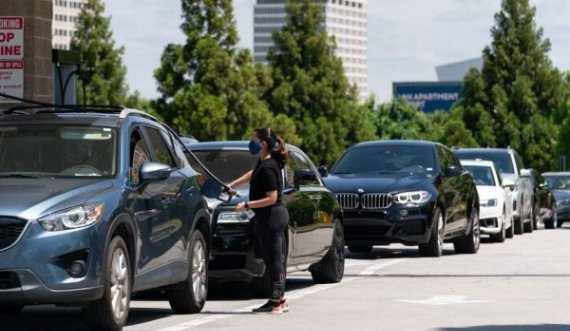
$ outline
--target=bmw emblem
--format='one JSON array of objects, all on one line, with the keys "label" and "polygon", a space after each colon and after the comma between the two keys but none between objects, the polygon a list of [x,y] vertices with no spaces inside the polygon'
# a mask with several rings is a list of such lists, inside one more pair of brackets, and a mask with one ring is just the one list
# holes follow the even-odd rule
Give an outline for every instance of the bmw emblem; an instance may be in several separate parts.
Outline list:
[{"label": "bmw emblem", "polygon": [[365,191],[361,188],[360,188],[356,191],[360,194],[363,194],[364,192]]}]

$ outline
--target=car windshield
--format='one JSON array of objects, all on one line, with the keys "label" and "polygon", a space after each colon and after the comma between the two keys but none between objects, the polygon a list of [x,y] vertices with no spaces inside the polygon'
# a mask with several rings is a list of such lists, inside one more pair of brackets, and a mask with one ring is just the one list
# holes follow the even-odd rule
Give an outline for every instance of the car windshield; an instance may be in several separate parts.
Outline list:
[{"label": "car windshield", "polygon": [[544,176],[544,178],[549,188],[553,189],[564,190],[570,190],[570,176]]},{"label": "car windshield", "polygon": [[331,173],[339,174],[346,173],[375,173],[379,174],[386,173],[395,173],[399,172],[406,173],[412,173],[433,174],[435,170],[434,156],[430,149],[420,146],[390,145],[376,145],[374,146],[364,146],[353,148],[347,151],[333,167]]},{"label": "car windshield", "polygon": [[473,175],[474,181],[476,185],[483,186],[494,186],[496,185],[492,171],[491,167],[486,166],[464,165],[464,167],[467,171]]},{"label": "car windshield", "polygon": [[511,174],[515,173],[511,157],[508,152],[500,153],[495,152],[475,151],[456,151],[455,153],[457,157],[461,160],[472,160],[479,159],[494,162],[499,169],[501,173]]},{"label": "car windshield", "polygon": [[[249,171],[252,170],[258,160],[258,156],[252,156],[248,150],[235,150],[217,149],[215,150],[193,150],[193,152],[204,165],[206,167],[217,177],[222,181],[228,183]],[[194,169],[200,172],[203,172],[198,164],[190,160]]]},{"label": "car windshield", "polygon": [[11,177],[94,177],[111,176],[115,174],[116,160],[116,141],[115,132],[112,128],[96,127],[57,126],[45,125],[27,126],[0,126],[0,177],[4,178]]}]

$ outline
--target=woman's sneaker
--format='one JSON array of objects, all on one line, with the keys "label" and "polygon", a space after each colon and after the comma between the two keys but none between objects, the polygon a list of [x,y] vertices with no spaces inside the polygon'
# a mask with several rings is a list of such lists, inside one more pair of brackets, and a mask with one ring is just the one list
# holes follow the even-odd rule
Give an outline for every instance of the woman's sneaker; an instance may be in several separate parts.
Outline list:
[{"label": "woman's sneaker", "polygon": [[279,314],[283,312],[282,307],[282,305],[280,301],[275,302],[271,300],[267,300],[269,301],[260,307],[253,309],[252,312],[257,313],[272,313]]},{"label": "woman's sneaker", "polygon": [[288,299],[281,299],[280,302],[281,308],[283,313],[284,312],[288,312],[289,310],[289,306],[287,300]]}]

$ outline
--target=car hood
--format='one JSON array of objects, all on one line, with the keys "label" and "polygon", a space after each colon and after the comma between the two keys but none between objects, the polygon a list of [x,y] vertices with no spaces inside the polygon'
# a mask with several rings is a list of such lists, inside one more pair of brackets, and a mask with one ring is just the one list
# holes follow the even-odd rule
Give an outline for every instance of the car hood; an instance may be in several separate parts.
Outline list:
[{"label": "car hood", "polygon": [[366,193],[374,192],[383,193],[396,193],[414,190],[426,189],[428,186],[432,185],[435,177],[423,175],[410,175],[405,173],[401,174],[331,174],[324,178],[326,187],[335,193],[359,193],[359,190],[363,190]]},{"label": "car hood", "polygon": [[249,201],[249,187],[237,189],[238,195],[234,196],[228,196],[224,194],[219,199],[211,198],[206,199],[208,206],[211,211],[219,207],[228,206],[234,206],[241,202]]},{"label": "car hood", "polygon": [[112,186],[112,180],[90,179],[49,178],[43,179],[17,179],[7,178],[0,181],[0,215],[5,216],[19,217],[27,219],[35,219],[45,214],[60,210],[59,208],[66,208],[81,204],[90,197],[100,191]]},{"label": "car hood", "polygon": [[502,188],[495,186],[487,186],[477,185],[477,190],[480,202],[481,201],[482,201],[490,199],[503,199],[504,190]]}]

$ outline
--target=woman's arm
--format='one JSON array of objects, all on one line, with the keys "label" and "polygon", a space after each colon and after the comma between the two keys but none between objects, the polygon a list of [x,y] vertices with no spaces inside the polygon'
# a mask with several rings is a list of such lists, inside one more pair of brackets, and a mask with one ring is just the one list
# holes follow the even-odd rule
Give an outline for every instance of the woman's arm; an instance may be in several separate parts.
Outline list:
[{"label": "woman's arm", "polygon": [[[278,191],[274,191],[266,192],[266,197],[262,199],[250,201],[248,203],[249,208],[261,208],[273,205],[277,202],[278,195]],[[245,205],[245,203],[240,203],[236,205],[235,210],[239,212],[244,211],[246,210]]]},{"label": "woman's arm", "polygon": [[236,188],[250,181],[252,176],[253,170],[250,170],[250,171],[246,173],[237,179],[236,179],[229,184],[227,185],[231,188]]}]

